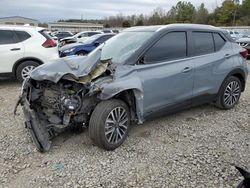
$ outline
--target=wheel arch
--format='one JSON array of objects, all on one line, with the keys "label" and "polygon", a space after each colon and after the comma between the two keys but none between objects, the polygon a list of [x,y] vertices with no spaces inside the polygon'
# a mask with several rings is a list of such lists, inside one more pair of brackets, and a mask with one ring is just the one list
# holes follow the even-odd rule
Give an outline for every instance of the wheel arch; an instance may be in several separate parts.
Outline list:
[{"label": "wheel arch", "polygon": [[131,119],[139,124],[142,124],[144,120],[143,117],[143,93],[140,89],[136,88],[126,88],[128,89],[124,89],[117,92],[109,95],[110,96],[105,95],[105,97],[101,96],[100,98],[103,100],[108,100],[113,98],[115,99],[119,99],[126,103],[128,106],[131,112]]},{"label": "wheel arch", "polygon": [[33,57],[24,57],[26,58],[22,58],[15,62],[14,66],[13,64],[12,72],[15,77],[16,77],[16,73],[17,67],[21,64],[26,61],[33,61],[39,63],[40,65],[43,64],[43,61],[37,58]]},{"label": "wheel arch", "polygon": [[[117,80],[110,83],[104,84],[101,87],[101,91],[98,96],[99,99],[104,100],[108,100],[112,98],[118,98],[122,100],[129,105],[129,108],[133,107],[133,108],[135,112],[135,117],[138,124],[139,124],[143,123],[144,119],[143,118],[143,103],[144,93],[142,84],[140,78],[136,77],[129,77],[131,78],[125,79]],[[133,100],[133,104],[129,104],[132,102]]]},{"label": "wheel arch", "polygon": [[233,76],[237,77],[241,82],[242,86],[242,92],[246,91],[245,90],[246,81],[246,77],[244,71],[242,69],[238,68],[233,70],[226,76],[227,77],[223,80],[222,84],[228,77]]}]

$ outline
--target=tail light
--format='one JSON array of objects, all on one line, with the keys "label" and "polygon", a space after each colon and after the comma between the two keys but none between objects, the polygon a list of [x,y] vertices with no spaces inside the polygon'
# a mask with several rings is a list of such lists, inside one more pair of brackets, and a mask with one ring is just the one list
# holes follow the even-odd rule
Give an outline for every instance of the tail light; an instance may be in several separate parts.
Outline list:
[{"label": "tail light", "polygon": [[240,51],[240,53],[243,58],[247,58],[248,56],[248,50],[244,48]]},{"label": "tail light", "polygon": [[41,45],[46,48],[56,47],[57,45],[57,43],[52,39],[48,39]]}]

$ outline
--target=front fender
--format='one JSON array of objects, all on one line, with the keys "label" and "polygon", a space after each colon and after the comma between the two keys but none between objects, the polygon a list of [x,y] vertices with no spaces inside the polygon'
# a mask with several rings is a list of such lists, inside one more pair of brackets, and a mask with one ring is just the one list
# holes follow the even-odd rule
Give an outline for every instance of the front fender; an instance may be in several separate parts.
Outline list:
[{"label": "front fender", "polygon": [[107,100],[112,98],[116,95],[124,91],[128,90],[132,90],[135,98],[136,104],[136,113],[138,118],[138,122],[139,124],[143,123],[143,101],[144,93],[141,81],[138,77],[133,77],[129,78],[117,80],[114,80],[114,81],[110,83],[106,83],[102,85],[102,92],[97,96],[102,100]]}]

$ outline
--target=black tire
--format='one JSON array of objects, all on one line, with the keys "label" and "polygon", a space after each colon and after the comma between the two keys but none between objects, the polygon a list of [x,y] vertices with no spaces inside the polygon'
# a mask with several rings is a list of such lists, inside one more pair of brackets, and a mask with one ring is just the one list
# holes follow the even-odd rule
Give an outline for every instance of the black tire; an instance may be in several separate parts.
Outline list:
[{"label": "black tire", "polygon": [[[129,127],[130,125],[130,112],[128,107],[123,101],[115,99],[111,99],[113,100],[104,101],[99,103],[94,110],[91,116],[89,124],[89,133],[90,137],[94,144],[103,149],[108,150],[113,150],[119,147],[125,140],[127,136]],[[115,124],[111,125],[106,124],[106,121],[112,112],[118,108],[119,110],[121,109],[126,111],[127,119],[128,119],[126,124],[127,128],[122,131],[124,132],[117,131],[117,127],[115,129]],[[117,138],[118,136],[118,132],[122,133],[124,135],[120,136],[119,134],[120,138],[120,140],[116,143],[110,143],[107,137],[109,135],[106,133],[113,129],[114,129],[112,135],[110,136],[111,140],[112,141],[116,134]],[[112,127],[112,128],[107,129],[106,125]],[[120,128],[117,124],[116,126],[118,126]]]},{"label": "black tire", "polygon": [[81,56],[86,56],[88,53],[85,51],[80,51],[76,53],[76,55]]},{"label": "black tire", "polygon": [[[242,90],[242,84],[240,80],[238,80],[240,79],[234,76],[231,76],[227,78],[223,83],[219,91],[215,105],[217,107],[221,109],[228,110],[234,107],[238,102],[240,98]],[[228,105],[225,101],[226,101],[225,97],[226,98],[225,92],[230,83],[233,83],[231,82],[235,82],[237,83],[239,87],[238,90],[239,90],[238,95],[236,100],[234,97],[235,103],[234,101],[232,105]]]},{"label": "black tire", "polygon": [[40,64],[38,62],[32,61],[26,61],[22,62],[17,68],[16,71],[16,77],[18,81],[22,82],[24,79],[22,75],[22,72],[25,68],[30,67],[34,67],[34,68],[39,66]]}]

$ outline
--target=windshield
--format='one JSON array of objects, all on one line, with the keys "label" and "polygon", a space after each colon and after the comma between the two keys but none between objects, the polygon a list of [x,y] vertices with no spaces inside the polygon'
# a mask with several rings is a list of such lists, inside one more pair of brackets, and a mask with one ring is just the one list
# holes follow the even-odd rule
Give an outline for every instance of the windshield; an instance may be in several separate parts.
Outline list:
[{"label": "windshield", "polygon": [[102,48],[101,56],[101,60],[106,60],[111,59],[112,63],[123,63],[137,50],[143,45],[143,43],[147,41],[154,33],[152,32],[124,32],[115,36],[108,40]]},{"label": "windshield", "polygon": [[81,43],[87,44],[91,44],[92,43],[100,37],[100,35],[96,34],[98,35],[94,35],[88,38]]}]

